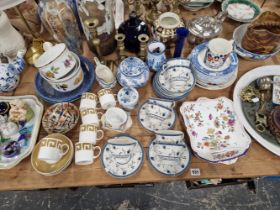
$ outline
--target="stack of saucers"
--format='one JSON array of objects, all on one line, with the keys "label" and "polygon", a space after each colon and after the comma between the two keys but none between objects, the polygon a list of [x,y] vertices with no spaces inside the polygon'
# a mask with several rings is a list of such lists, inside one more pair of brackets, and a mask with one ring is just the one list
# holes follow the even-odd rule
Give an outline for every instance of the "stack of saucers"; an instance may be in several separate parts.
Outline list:
[{"label": "stack of saucers", "polygon": [[205,89],[214,90],[223,89],[233,84],[237,77],[238,69],[238,60],[237,56],[235,52],[232,52],[229,56],[229,57],[224,64],[224,65],[217,69],[211,68],[207,66],[204,62],[204,59],[208,44],[207,42],[199,45],[194,48],[189,58],[191,63],[191,68],[196,77],[196,85]]},{"label": "stack of saucers", "polygon": [[190,62],[185,59],[180,58],[176,59],[172,59],[162,66],[162,69],[158,72],[156,74],[153,80],[153,88],[157,96],[167,99],[176,101],[181,100],[187,96],[193,88],[195,84],[195,79],[190,68],[189,69]]}]

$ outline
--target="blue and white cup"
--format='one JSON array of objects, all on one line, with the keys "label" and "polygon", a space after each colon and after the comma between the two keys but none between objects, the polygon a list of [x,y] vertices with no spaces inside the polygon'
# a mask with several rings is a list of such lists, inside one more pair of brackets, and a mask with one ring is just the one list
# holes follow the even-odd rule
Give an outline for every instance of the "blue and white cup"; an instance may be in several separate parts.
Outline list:
[{"label": "blue and white cup", "polygon": [[147,49],[148,53],[147,54],[147,64],[149,67],[151,69],[157,72],[158,71],[160,70],[162,66],[166,61],[166,57],[165,52],[166,48],[164,43],[157,41],[153,41],[149,43]]},{"label": "blue and white cup", "polygon": [[121,89],[120,89],[117,95],[117,98],[119,103],[123,108],[127,110],[131,110],[135,108],[138,103],[139,99],[139,94],[138,92],[135,88],[131,87],[125,87]]},{"label": "blue and white cup", "polygon": [[205,64],[209,67],[215,69],[222,67],[228,58],[230,54],[233,50],[233,40],[230,41],[222,38],[217,38],[210,40],[208,44],[208,48],[206,50],[204,61]]}]

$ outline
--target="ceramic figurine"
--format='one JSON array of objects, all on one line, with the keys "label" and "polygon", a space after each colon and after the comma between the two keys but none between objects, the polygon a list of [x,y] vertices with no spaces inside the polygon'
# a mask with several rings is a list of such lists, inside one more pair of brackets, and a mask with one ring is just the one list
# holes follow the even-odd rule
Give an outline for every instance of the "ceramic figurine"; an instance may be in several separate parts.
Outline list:
[{"label": "ceramic figurine", "polygon": [[[14,62],[8,63],[0,63],[0,92],[9,92],[13,90],[18,86],[20,78],[19,75],[23,70],[25,66],[25,62],[23,57],[25,53],[25,51],[19,51],[17,54],[17,56]],[[1,61],[5,60],[7,61],[9,60],[2,55],[1,57],[2,57]]]},{"label": "ceramic figurine", "polygon": [[124,87],[126,86],[130,87],[139,88],[145,86],[149,79],[149,69],[147,65],[140,59],[136,57],[128,57],[122,61],[118,67],[117,72],[117,79],[120,84]]},{"label": "ceramic figurine", "polygon": [[41,0],[38,5],[38,13],[42,22],[44,26],[49,32],[57,42],[61,42],[66,44],[69,49],[74,52],[79,53],[81,52],[81,37],[76,18],[71,7],[70,3],[66,0]]},{"label": "ceramic figurine", "polygon": [[12,59],[16,58],[18,51],[26,51],[25,43],[23,37],[19,33],[11,24],[5,12],[1,11],[0,12],[0,53]]},{"label": "ceramic figurine", "polygon": [[[82,23],[83,31],[85,35],[91,49],[95,50],[92,42],[93,38],[97,38],[100,39],[100,56],[104,56],[110,54],[115,50],[116,46],[115,39],[114,40],[115,32],[115,28],[113,11],[115,3],[116,2],[112,0],[96,1],[92,1],[76,0],[76,4],[79,16],[80,22]],[[97,37],[94,37],[90,32],[84,22],[89,19],[97,19],[98,23],[96,27],[97,33]]]},{"label": "ceramic figurine", "polygon": [[219,35],[219,34],[222,30],[222,24],[225,19],[227,16],[227,12],[221,12],[214,16],[202,16],[196,17],[187,22],[187,27],[190,33],[188,37],[189,44],[190,43],[196,45],[209,40]]},{"label": "ceramic figurine", "polygon": [[129,14],[129,19],[121,24],[118,30],[119,33],[125,34],[125,39],[124,41],[125,47],[128,51],[135,52],[139,52],[140,48],[140,44],[138,38],[139,35],[141,34],[145,34],[149,35],[148,27],[145,22],[141,20],[137,17],[136,12],[133,12]]},{"label": "ceramic figurine", "polygon": [[187,36],[189,32],[185,27],[179,27],[181,28],[177,28],[176,31],[177,38],[176,39],[176,44],[173,57],[175,58],[180,57],[181,57],[181,54],[184,47],[185,39]]},{"label": "ceramic figurine", "polygon": [[16,123],[24,122],[28,122],[29,121],[33,118],[34,114],[34,113],[31,107],[26,103],[22,100],[18,99],[11,101],[10,102],[11,109],[9,111],[9,120]]},{"label": "ceramic figurine", "polygon": [[165,52],[166,48],[164,43],[157,41],[152,41],[148,44],[147,51],[148,51],[147,56],[147,64],[149,67],[151,69],[155,71],[159,71],[164,63],[166,62],[166,57]]}]

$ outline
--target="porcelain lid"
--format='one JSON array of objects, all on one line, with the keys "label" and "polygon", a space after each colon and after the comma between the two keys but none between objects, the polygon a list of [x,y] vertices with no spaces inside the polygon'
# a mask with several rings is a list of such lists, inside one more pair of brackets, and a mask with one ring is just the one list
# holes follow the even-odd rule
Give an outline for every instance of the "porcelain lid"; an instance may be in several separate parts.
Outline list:
[{"label": "porcelain lid", "polygon": [[52,62],[59,57],[66,48],[66,45],[63,43],[58,44],[54,45],[53,45],[49,42],[45,42],[43,45],[43,47],[45,51],[34,63],[35,67],[40,68],[38,67],[42,67]]},{"label": "porcelain lid", "polygon": [[121,62],[120,67],[119,65],[118,71],[119,71],[125,75],[125,76],[130,77],[135,77],[141,74],[145,71],[149,71],[149,70],[146,64],[140,59],[136,57],[129,57],[127,58]]}]

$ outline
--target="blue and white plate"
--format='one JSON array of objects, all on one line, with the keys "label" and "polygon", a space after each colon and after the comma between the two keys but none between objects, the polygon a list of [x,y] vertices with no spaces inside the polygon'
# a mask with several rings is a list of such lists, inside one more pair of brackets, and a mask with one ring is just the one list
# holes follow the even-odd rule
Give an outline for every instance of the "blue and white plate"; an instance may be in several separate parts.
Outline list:
[{"label": "blue and white plate", "polygon": [[[152,118],[148,111],[151,103],[150,103],[148,99],[147,101],[143,103],[139,109],[138,114],[138,118],[139,122],[143,128],[147,129],[148,131],[155,132],[159,130],[166,130],[171,129],[174,127],[176,120],[176,113],[174,109],[170,109],[171,108],[165,107],[167,108],[171,110],[170,116],[167,118],[161,121],[161,123],[157,122],[157,124]],[[162,106],[161,104],[157,104],[158,106]]]},{"label": "blue and white plate", "polygon": [[121,134],[114,137],[110,138],[104,146],[102,150],[101,158],[102,164],[106,172],[110,175],[116,178],[126,178],[133,175],[140,169],[143,164],[144,158],[144,150],[140,142],[136,139],[126,134]]},{"label": "blue and white plate", "polygon": [[250,24],[244,24],[242,25],[241,25],[235,29],[233,34],[234,44],[234,51],[240,56],[245,59],[254,61],[263,60],[267,59],[275,55],[280,52],[280,45],[273,53],[267,54],[258,54],[245,50],[247,49],[242,48],[242,41],[243,37],[245,34],[249,25]]},{"label": "blue and white plate", "polygon": [[91,89],[95,79],[95,75],[94,68],[93,64],[86,58],[82,56],[79,56],[81,62],[81,66],[84,74],[84,80],[82,84],[76,89],[72,91],[68,92],[60,92],[51,87],[51,85],[45,80],[40,76],[39,71],[37,74],[35,78],[35,86],[36,94],[42,99],[47,102],[51,104],[63,102],[71,102],[77,100],[81,97],[82,93],[89,91]]},{"label": "blue and white plate", "polygon": [[188,147],[184,141],[180,141],[180,143],[178,144],[174,144],[166,143],[163,141],[159,141],[155,138],[150,142],[147,155],[147,158],[152,167],[157,171],[162,174],[168,176],[177,176],[181,175],[187,170],[190,163],[191,158],[191,154],[188,148]]}]

